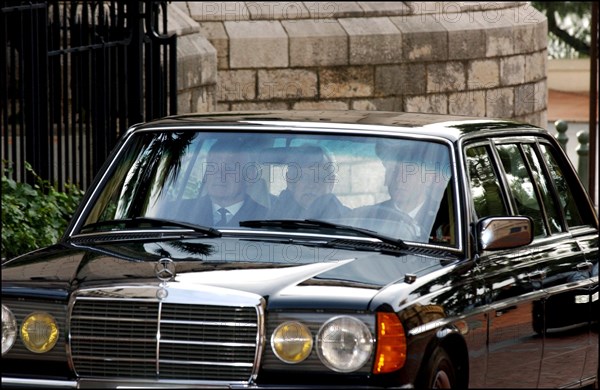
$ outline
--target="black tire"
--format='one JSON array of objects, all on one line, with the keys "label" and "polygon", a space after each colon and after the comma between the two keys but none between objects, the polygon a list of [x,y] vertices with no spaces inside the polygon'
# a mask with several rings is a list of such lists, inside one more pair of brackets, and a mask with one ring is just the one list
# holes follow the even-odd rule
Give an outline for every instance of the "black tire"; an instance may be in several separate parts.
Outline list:
[{"label": "black tire", "polygon": [[449,356],[443,348],[436,348],[431,355],[423,370],[418,384],[418,388],[427,388],[434,389],[438,388],[445,389],[457,388],[457,374],[456,369]]}]

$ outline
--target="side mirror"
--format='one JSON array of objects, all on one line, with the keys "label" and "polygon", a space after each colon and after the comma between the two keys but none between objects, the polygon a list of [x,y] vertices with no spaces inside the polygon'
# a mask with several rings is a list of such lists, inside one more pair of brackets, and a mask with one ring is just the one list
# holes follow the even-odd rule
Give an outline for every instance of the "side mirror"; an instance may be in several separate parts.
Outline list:
[{"label": "side mirror", "polygon": [[485,250],[496,250],[513,248],[528,245],[533,239],[532,221],[529,217],[523,216],[513,216],[509,217],[489,217],[479,220],[477,224],[477,234],[480,249]]}]

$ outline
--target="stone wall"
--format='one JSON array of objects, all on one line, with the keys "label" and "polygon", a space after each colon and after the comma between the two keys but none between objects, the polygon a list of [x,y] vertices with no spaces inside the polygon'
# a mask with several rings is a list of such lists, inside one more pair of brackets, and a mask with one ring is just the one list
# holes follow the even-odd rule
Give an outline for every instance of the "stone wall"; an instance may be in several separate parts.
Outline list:
[{"label": "stone wall", "polygon": [[276,109],[362,109],[459,114],[514,119],[540,125],[546,125],[547,89],[546,85],[547,25],[545,17],[526,2],[455,2],[378,2],[174,2],[169,11],[179,24],[190,28],[175,28],[178,32],[180,113],[192,112]]}]

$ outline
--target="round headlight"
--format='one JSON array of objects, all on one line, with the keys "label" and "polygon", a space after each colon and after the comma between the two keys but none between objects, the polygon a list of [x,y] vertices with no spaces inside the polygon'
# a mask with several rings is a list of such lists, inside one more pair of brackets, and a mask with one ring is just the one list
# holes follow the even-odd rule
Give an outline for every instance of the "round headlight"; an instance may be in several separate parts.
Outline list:
[{"label": "round headlight", "polygon": [[13,314],[6,306],[2,305],[2,356],[11,349],[16,339],[17,333],[17,325],[16,320]]},{"label": "round headlight", "polygon": [[21,338],[25,346],[31,351],[35,353],[42,353],[47,352],[53,348],[58,340],[59,334],[58,326],[55,320],[50,314],[41,312],[35,312],[26,317],[20,329]]},{"label": "round headlight", "polygon": [[276,328],[271,337],[271,346],[274,353],[278,358],[284,362],[292,364],[298,363],[306,359],[309,355],[312,349],[313,341],[310,331],[305,325],[299,322],[292,321],[283,323]]},{"label": "round headlight", "polygon": [[361,321],[353,317],[345,316],[339,316],[331,319],[322,326],[317,336],[317,352],[319,357],[324,364],[331,369],[338,372],[350,372],[355,371],[362,367],[370,358],[373,346],[373,339],[371,333],[366,325]]}]

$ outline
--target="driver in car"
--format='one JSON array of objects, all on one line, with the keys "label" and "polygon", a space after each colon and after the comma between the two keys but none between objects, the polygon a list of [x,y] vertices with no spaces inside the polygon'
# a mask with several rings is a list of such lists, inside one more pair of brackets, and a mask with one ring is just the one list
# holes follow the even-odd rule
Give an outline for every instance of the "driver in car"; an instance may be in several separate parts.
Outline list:
[{"label": "driver in car", "polygon": [[[388,190],[390,198],[382,202],[373,205],[360,207],[352,211],[352,216],[361,219],[363,227],[400,238],[424,242],[428,241],[431,226],[424,226],[424,224],[432,224],[435,219],[438,210],[431,207],[432,195],[435,191],[436,183],[446,184],[446,180],[441,177],[440,162],[430,153],[424,153],[418,148],[403,148],[396,151],[391,156],[389,151],[377,150],[385,169],[385,176],[384,183]],[[434,203],[439,205],[439,201]]]}]

